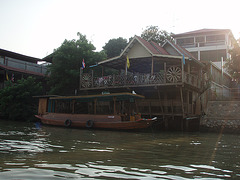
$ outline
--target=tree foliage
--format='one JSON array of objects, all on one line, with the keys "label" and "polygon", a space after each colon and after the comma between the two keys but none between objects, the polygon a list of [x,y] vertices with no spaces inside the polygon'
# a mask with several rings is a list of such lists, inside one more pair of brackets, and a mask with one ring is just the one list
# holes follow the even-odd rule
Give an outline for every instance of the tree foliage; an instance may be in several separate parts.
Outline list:
[{"label": "tree foliage", "polygon": [[69,95],[74,94],[75,89],[78,89],[79,87],[80,68],[82,67],[83,58],[87,67],[82,71],[86,72],[90,71],[89,66],[96,64],[100,60],[104,59],[106,56],[104,52],[94,52],[95,48],[93,44],[87,40],[86,36],[81,34],[82,33],[77,33],[79,38],[76,41],[75,39],[71,40],[65,40],[60,47],[55,50],[53,54],[53,63],[49,66],[49,70],[51,74],[49,78],[49,84],[51,89],[50,94]]},{"label": "tree foliage", "polygon": [[229,52],[231,56],[231,58],[227,60],[227,64],[226,62],[225,66],[226,67],[229,74],[235,79],[239,82],[240,80],[240,46],[236,43],[235,42],[234,48],[229,51]]},{"label": "tree foliage", "polygon": [[35,78],[31,77],[26,78],[28,79],[24,79],[18,80],[15,84],[10,81],[6,82],[6,87],[0,90],[0,112],[2,112],[4,116],[8,117],[8,119],[13,120],[21,120],[19,121],[31,120],[34,116],[36,109],[33,103],[37,100],[33,98],[34,95],[38,95],[42,93],[42,87],[40,83],[36,83],[36,82]]},{"label": "tree foliage", "polygon": [[172,33],[168,33],[167,31],[163,30],[159,30],[159,27],[157,26],[147,26],[145,30],[142,32],[141,37],[146,40],[149,41],[150,41],[150,40],[155,42],[161,45],[165,42],[165,39],[172,41],[173,41]]},{"label": "tree foliage", "polygon": [[115,56],[119,56],[121,53],[121,52],[127,45],[128,44],[127,39],[125,39],[121,37],[120,37],[116,39],[111,39],[107,42],[103,48],[104,49],[106,53],[108,58],[115,57]]}]

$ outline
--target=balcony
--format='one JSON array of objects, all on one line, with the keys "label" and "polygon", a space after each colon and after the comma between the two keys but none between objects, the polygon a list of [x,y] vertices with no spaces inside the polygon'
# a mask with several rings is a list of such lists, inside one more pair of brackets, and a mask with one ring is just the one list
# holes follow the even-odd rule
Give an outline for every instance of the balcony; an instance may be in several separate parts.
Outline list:
[{"label": "balcony", "polygon": [[198,76],[184,72],[183,76],[180,71],[172,73],[172,74],[167,71],[162,71],[160,72],[151,74],[149,73],[140,73],[132,74],[124,75],[126,74],[115,75],[111,75],[99,77],[93,77],[92,74],[86,73],[82,74],[81,79],[81,83],[80,90],[97,89],[115,88],[132,87],[160,86],[177,85],[181,85],[185,84],[189,85],[194,88],[200,89],[201,87],[201,80]]},{"label": "balcony", "polygon": [[222,40],[224,41],[211,41],[203,42],[189,43],[181,44],[182,47],[187,48],[195,48],[204,47],[208,47],[215,46],[213,47],[220,46],[226,46],[226,41]]},{"label": "balcony", "polygon": [[44,76],[47,72],[47,67],[42,65],[37,64],[29,62],[27,62],[8,57],[4,59],[5,58],[0,57],[0,67],[13,71],[20,72],[24,73],[37,75],[40,76]]}]

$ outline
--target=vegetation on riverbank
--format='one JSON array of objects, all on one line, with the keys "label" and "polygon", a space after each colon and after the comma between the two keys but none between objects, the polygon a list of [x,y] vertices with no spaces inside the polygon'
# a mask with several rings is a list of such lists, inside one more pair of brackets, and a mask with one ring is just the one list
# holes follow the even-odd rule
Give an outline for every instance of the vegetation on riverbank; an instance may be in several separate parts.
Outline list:
[{"label": "vegetation on riverbank", "polygon": [[30,121],[34,119],[34,115],[36,112],[37,99],[34,99],[33,96],[37,95],[42,94],[42,87],[41,83],[37,83],[35,78],[34,78],[30,76],[26,79],[22,79],[15,82],[7,81],[4,89],[1,89],[0,94],[1,103],[0,104],[0,111],[2,116],[7,117],[5,118],[11,120],[26,121]]}]

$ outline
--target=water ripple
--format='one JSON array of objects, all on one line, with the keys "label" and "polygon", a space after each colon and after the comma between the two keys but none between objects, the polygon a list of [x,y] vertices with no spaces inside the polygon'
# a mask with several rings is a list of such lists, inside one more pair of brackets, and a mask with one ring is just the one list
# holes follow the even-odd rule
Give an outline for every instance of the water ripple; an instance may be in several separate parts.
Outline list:
[{"label": "water ripple", "polygon": [[102,131],[90,131],[64,128],[46,127],[39,129],[22,126],[13,126],[11,122],[4,131],[4,124],[0,124],[0,175],[1,179],[22,179],[26,180],[31,179],[37,180],[48,179],[147,179],[178,179],[182,180],[195,179],[236,179],[240,178],[239,169],[240,165],[239,144],[240,136],[223,135],[221,140],[216,134],[202,134],[196,133],[192,134],[178,133],[161,133],[157,134]]}]

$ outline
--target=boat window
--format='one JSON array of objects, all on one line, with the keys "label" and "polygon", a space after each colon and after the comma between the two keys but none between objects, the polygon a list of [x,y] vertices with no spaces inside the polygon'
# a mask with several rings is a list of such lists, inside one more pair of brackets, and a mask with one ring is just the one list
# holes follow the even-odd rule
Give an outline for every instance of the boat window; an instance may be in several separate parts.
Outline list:
[{"label": "boat window", "polygon": [[71,113],[72,112],[71,105],[70,101],[55,101],[56,108],[55,106],[56,110],[55,108],[56,111],[54,112],[59,113]]},{"label": "boat window", "polygon": [[89,112],[88,111],[88,107],[89,107],[87,102],[76,102],[74,106],[74,113],[77,114],[88,114]]}]

